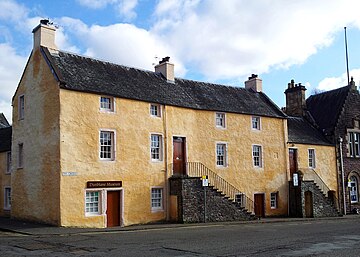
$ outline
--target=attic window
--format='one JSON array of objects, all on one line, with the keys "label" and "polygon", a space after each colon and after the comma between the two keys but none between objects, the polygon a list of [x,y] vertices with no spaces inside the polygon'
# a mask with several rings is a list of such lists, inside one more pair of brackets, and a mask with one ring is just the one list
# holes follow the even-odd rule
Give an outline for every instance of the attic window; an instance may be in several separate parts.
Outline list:
[{"label": "attic window", "polygon": [[114,99],[113,97],[109,97],[101,96],[100,99],[100,110],[106,112],[114,112]]},{"label": "attic window", "polygon": [[150,104],[150,115],[153,117],[161,117],[161,105],[159,104]]}]

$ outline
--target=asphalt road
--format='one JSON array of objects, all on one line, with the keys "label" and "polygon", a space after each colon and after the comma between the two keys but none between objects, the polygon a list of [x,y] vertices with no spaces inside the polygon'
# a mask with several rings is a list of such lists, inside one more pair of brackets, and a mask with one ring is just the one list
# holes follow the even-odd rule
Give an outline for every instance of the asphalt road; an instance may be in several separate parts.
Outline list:
[{"label": "asphalt road", "polygon": [[182,256],[186,257],[195,256],[360,256],[360,219],[336,219],[332,220],[319,220],[257,224],[217,224],[170,228],[164,228],[145,230],[80,233],[68,235],[42,235],[33,236],[4,232],[0,232],[0,256],[129,256]]}]

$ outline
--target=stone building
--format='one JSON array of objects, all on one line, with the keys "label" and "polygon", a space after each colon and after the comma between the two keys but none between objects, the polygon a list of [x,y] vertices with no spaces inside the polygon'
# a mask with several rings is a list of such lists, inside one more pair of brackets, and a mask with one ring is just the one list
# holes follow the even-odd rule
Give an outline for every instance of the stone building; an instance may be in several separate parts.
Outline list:
[{"label": "stone building", "polygon": [[10,216],[11,204],[11,145],[12,129],[6,118],[3,113],[0,113],[0,216]]},{"label": "stone building", "polygon": [[339,189],[341,196],[341,206],[347,213],[352,212],[354,208],[360,208],[359,195],[360,167],[360,96],[354,81],[351,78],[350,85],[322,93],[310,96],[306,101],[307,111],[319,128],[332,144],[336,145]]}]

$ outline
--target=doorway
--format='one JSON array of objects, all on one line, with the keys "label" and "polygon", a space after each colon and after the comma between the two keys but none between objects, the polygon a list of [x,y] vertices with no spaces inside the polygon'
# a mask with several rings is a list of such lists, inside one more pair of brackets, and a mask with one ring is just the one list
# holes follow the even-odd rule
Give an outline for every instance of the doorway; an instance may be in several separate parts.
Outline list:
[{"label": "doorway", "polygon": [[107,210],[106,214],[107,220],[107,227],[121,226],[120,218],[121,210],[120,198],[121,194],[119,190],[117,191],[107,191]]},{"label": "doorway", "polygon": [[305,194],[305,217],[308,218],[312,218],[313,216],[313,196],[311,191],[306,191]]},{"label": "doorway", "polygon": [[186,138],[182,137],[173,137],[173,175],[176,175],[181,176],[186,175],[186,166],[185,164],[186,154],[185,150]]},{"label": "doorway", "polygon": [[265,197],[263,193],[259,194],[254,194],[254,208],[255,216],[258,217],[265,217]]}]

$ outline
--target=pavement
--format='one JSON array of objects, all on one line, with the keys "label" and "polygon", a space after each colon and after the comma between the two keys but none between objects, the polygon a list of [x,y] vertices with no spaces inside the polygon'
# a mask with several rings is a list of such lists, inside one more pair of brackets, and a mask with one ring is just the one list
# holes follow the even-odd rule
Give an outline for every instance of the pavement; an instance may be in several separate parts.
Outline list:
[{"label": "pavement", "polygon": [[18,220],[7,217],[0,217],[0,231],[16,233],[27,235],[45,236],[46,235],[60,235],[83,234],[102,233],[120,231],[135,231],[157,229],[167,229],[187,227],[224,226],[228,225],[245,224],[277,223],[278,222],[307,222],[317,220],[337,220],[352,219],[357,220],[354,222],[360,222],[360,215],[348,215],[340,217],[308,218],[263,218],[259,220],[249,221],[214,222],[204,223],[187,223],[183,224],[179,223],[159,223],[136,225],[122,227],[100,228],[89,228],[67,227],[58,227],[50,225],[31,222]]}]

